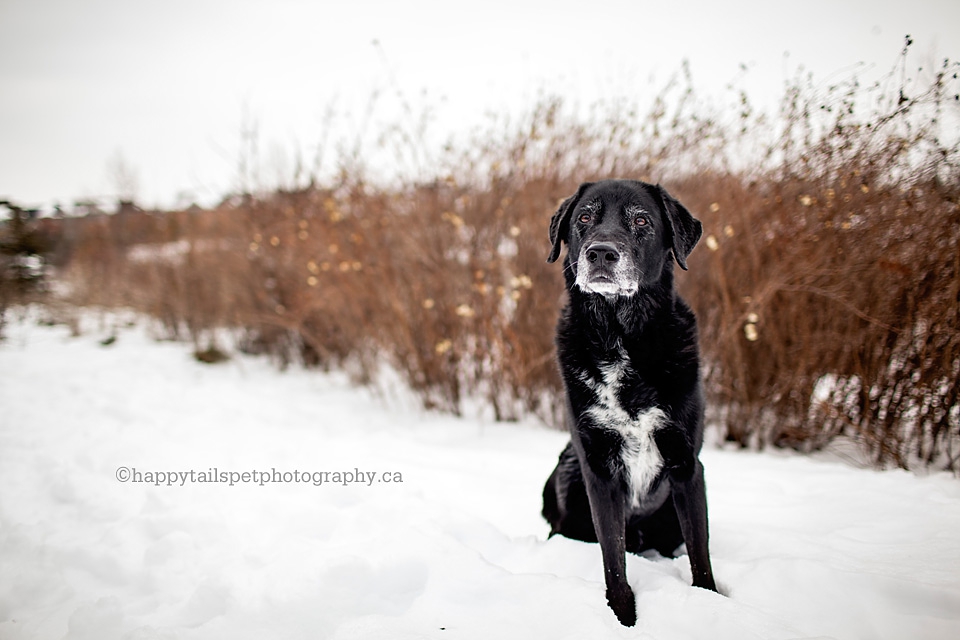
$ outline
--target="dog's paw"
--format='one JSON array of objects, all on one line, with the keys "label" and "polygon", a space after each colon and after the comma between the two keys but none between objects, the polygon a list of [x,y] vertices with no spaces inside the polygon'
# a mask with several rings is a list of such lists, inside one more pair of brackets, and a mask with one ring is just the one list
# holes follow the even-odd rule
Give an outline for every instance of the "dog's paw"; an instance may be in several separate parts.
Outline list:
[{"label": "dog's paw", "polygon": [[628,627],[632,627],[636,624],[637,618],[635,597],[633,591],[628,585],[622,590],[615,591],[608,589],[606,595],[608,603],[621,624]]},{"label": "dog's paw", "polygon": [[714,578],[711,572],[707,572],[701,575],[694,575],[693,586],[715,592],[720,593],[718,589]]}]

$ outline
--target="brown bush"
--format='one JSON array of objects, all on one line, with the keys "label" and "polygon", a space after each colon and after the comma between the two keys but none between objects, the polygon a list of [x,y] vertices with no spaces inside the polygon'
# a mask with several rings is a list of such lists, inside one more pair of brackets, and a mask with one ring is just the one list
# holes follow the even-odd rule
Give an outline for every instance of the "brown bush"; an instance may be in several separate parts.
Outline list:
[{"label": "brown bush", "polygon": [[960,215],[957,202],[960,155],[948,125],[956,122],[955,65],[946,62],[925,84],[902,77],[892,96],[879,85],[862,89],[853,78],[821,95],[802,77],[788,87],[778,119],[755,114],[744,96],[736,96],[738,117],[732,124],[696,99],[685,74],[667,85],[647,113],[625,104],[601,104],[581,118],[557,99],[546,99],[516,125],[494,120],[464,144],[446,148],[430,176],[384,184],[369,179],[356,153],[345,159],[337,177],[320,186],[248,196],[214,210],[145,216],[135,233],[116,218],[75,220],[65,275],[80,302],[131,306],[159,318],[172,336],[188,336],[200,347],[224,327],[239,332],[241,348],[312,366],[347,367],[362,380],[371,380],[384,361],[402,373],[428,406],[459,413],[467,398],[482,398],[498,419],[512,419],[530,411],[559,424],[559,382],[553,359],[552,330],[563,293],[559,269],[545,263],[547,223],[558,202],[584,180],[615,176],[661,181],[705,222],[705,237],[678,281],[699,315],[712,420],[733,443],[817,449],[843,434],[860,442],[878,463],[908,466],[918,460],[956,469],[960,431],[957,376],[960,371]]}]

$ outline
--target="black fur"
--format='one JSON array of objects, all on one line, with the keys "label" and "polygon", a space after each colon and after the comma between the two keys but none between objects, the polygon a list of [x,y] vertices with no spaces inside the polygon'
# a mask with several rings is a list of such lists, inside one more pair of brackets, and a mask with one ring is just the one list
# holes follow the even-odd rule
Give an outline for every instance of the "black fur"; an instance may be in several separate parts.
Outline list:
[{"label": "black fur", "polygon": [[[704,404],[700,380],[696,322],[692,311],[674,291],[673,260],[686,270],[686,259],[701,236],[701,223],[661,187],[636,181],[611,180],[581,185],[576,194],[564,201],[550,222],[551,262],[557,261],[564,241],[569,249],[563,264],[568,300],[557,326],[558,359],[566,391],[568,425],[572,435],[543,491],[543,515],[551,525],[551,533],[600,544],[604,563],[607,601],[622,624],[632,626],[636,620],[635,598],[625,576],[625,553],[652,549],[671,557],[681,543],[686,543],[695,586],[716,591],[708,550],[707,509],[702,467],[697,457],[702,445]],[[630,458],[626,451],[648,451]]]}]

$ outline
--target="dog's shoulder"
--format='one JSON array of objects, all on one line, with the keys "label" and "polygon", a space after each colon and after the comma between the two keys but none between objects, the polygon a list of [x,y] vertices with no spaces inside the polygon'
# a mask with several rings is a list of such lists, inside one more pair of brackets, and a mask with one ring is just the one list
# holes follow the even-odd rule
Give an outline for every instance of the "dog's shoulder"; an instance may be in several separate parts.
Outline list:
[{"label": "dog's shoulder", "polygon": [[649,335],[642,341],[646,344],[656,346],[664,366],[699,366],[699,340],[697,319],[692,309],[687,305],[683,299],[678,296],[674,300],[668,313],[661,314],[656,322],[651,323],[648,329]]}]

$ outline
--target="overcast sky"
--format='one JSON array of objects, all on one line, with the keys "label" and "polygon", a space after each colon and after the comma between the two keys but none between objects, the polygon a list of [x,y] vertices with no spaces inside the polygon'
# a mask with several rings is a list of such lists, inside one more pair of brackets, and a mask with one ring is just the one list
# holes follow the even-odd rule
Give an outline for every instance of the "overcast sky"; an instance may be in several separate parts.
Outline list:
[{"label": "overcast sky", "polygon": [[960,0],[810,0],[786,3],[773,0],[543,1],[504,0],[464,3],[434,0],[0,0],[0,196],[28,205],[69,204],[81,197],[109,196],[132,186],[143,205],[171,205],[178,201],[214,202],[238,184],[242,128],[256,126],[262,182],[291,174],[295,149],[310,159],[323,140],[356,134],[375,91],[378,117],[398,117],[402,101],[433,109],[436,130],[455,132],[481,124],[486,111],[515,112],[531,107],[540,93],[558,94],[583,105],[614,95],[640,100],[688,60],[698,87],[717,94],[747,66],[744,84],[758,104],[773,104],[787,78],[801,65],[825,81],[851,74],[860,61],[877,76],[893,67],[907,33],[915,39],[913,62],[919,65],[943,58],[960,59]]}]

